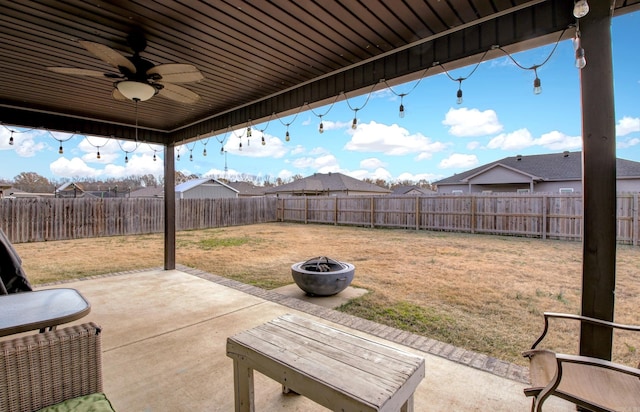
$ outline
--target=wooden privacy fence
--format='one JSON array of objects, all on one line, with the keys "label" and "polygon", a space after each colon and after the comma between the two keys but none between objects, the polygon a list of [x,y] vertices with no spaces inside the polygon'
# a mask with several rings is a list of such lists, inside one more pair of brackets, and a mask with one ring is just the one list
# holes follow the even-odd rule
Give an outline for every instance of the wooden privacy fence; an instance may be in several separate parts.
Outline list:
[{"label": "wooden privacy fence", "polygon": [[[176,201],[176,230],[202,229],[278,221],[424,230],[448,231],[538,237],[544,239],[582,240],[582,196],[574,194],[479,194],[475,195],[438,195],[422,197],[365,196],[337,197],[248,198],[226,199],[192,199]],[[153,233],[161,233],[164,229],[164,204],[162,199],[124,198],[88,199],[33,198],[29,199],[5,199],[0,201],[0,227],[14,243]],[[640,241],[640,220],[638,194],[619,194],[617,198],[617,238],[620,243],[638,245]]]},{"label": "wooden privacy fence", "polygon": [[[387,228],[396,228],[494,234],[570,240],[581,240],[583,207],[581,195],[577,194],[504,194],[438,195],[421,197],[365,196],[339,197],[295,197],[278,199],[278,221],[290,222],[321,223]],[[638,245],[640,238],[638,194],[619,194],[617,198],[617,238],[620,243]]]},{"label": "wooden privacy fence", "polygon": [[[12,243],[74,239],[107,236],[161,233],[164,229],[164,199],[126,198],[91,199],[87,198],[30,198],[28,199],[4,199],[0,201],[0,226]],[[269,222],[275,221],[276,198],[234,198],[232,199],[192,199],[176,201],[176,226],[178,230],[198,229]]]}]

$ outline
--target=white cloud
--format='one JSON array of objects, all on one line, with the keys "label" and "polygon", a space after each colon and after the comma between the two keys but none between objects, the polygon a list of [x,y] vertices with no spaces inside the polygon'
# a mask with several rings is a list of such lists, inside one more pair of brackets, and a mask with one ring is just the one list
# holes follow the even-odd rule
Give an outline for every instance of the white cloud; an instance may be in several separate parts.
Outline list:
[{"label": "white cloud", "polygon": [[310,155],[321,155],[329,153],[330,152],[326,149],[321,147],[316,147],[309,152]]},{"label": "white cloud", "polygon": [[475,150],[480,148],[481,147],[481,143],[477,141],[475,141],[467,143],[466,148],[469,150]]},{"label": "white cloud", "polygon": [[103,174],[101,171],[87,165],[82,159],[75,157],[70,160],[64,157],[60,157],[50,164],[50,171],[56,176],[65,178],[88,177],[97,177]]},{"label": "white cloud", "polygon": [[434,153],[446,149],[447,145],[440,142],[432,142],[430,139],[419,133],[415,134],[411,134],[405,129],[396,124],[390,125],[379,124],[373,121],[369,123],[359,124],[356,130],[352,132],[352,139],[343,147],[347,150],[362,152],[380,152],[390,156],[398,156],[413,153]]},{"label": "white cloud", "polygon": [[406,172],[401,174],[395,179],[398,181],[410,181],[417,182],[423,180],[430,182],[438,180],[443,176],[434,174],[426,173],[422,173],[414,174]]},{"label": "white cloud", "polygon": [[366,158],[368,159],[363,159],[360,163],[360,167],[364,169],[371,170],[385,166],[385,163],[379,159],[375,158]]},{"label": "white cloud", "polygon": [[438,167],[443,169],[452,168],[463,168],[467,169],[477,165],[478,163],[478,158],[474,155],[470,155],[455,153],[450,156],[439,163]]},{"label": "white cloud", "polygon": [[392,176],[390,172],[383,168],[378,168],[373,171],[365,170],[344,171],[346,170],[340,171],[340,172],[351,177],[362,180],[362,179],[369,178],[375,180],[380,179],[388,181],[392,180]]},{"label": "white cloud", "polygon": [[[0,127],[0,150],[14,150],[17,155],[21,157],[33,157],[38,153],[48,148],[46,143],[36,140],[39,134],[31,132],[22,132],[17,129],[9,129],[5,127]],[[13,137],[13,144],[10,144],[11,137]],[[15,130],[12,135],[11,130]]]},{"label": "white cloud", "polygon": [[632,138],[624,142],[619,142],[617,145],[618,148],[623,149],[629,148],[640,144],[640,138]]},{"label": "white cloud", "polygon": [[526,129],[520,129],[513,132],[501,134],[491,139],[487,146],[490,149],[500,149],[508,151],[518,150],[534,146],[541,146],[551,150],[566,150],[580,148],[582,144],[581,136],[569,136],[558,131],[554,131],[543,134],[540,138],[534,139],[530,132]]},{"label": "white cloud", "polygon": [[297,155],[305,152],[307,150],[301,145],[296,145],[290,152],[291,155]]},{"label": "white cloud", "polygon": [[282,179],[282,180],[286,181],[291,178],[294,174],[294,173],[288,170],[284,169],[278,173],[277,177]]},{"label": "white cloud", "polygon": [[631,133],[640,131],[640,118],[635,118],[624,116],[616,125],[616,136],[623,136],[627,135]]},{"label": "white cloud", "polygon": [[460,137],[484,136],[494,134],[503,130],[503,127],[498,120],[496,112],[492,110],[479,111],[478,109],[474,109],[462,108],[458,109],[450,108],[442,122],[445,126],[449,126],[449,134]]},{"label": "white cloud", "polygon": [[[325,131],[332,130],[347,129],[351,127],[351,122],[336,122],[328,120],[322,120],[323,126],[323,130]],[[318,121],[318,127],[319,125],[320,121],[319,123]]]},{"label": "white cloud", "polygon": [[296,159],[292,162],[292,165],[297,168],[302,169],[309,168],[316,169],[320,172],[321,170],[336,171],[338,167],[338,160],[334,155],[330,154],[326,154],[315,158],[311,157],[304,157]]}]

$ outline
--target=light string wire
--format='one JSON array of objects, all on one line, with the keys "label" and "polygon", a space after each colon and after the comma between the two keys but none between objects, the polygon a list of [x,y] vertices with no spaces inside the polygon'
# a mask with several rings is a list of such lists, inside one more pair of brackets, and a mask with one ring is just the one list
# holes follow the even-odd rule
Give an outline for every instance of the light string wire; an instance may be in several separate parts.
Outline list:
[{"label": "light string wire", "polygon": [[129,161],[128,154],[135,152],[140,146],[140,142],[137,141],[136,140],[134,149],[128,151],[125,149],[120,141],[116,139],[116,141],[118,144],[120,148],[125,154],[125,158],[124,160],[126,164]]},{"label": "light string wire", "polygon": [[100,148],[105,146],[105,145],[109,143],[110,138],[106,138],[106,140],[102,145],[98,145],[94,144],[90,141],[89,137],[85,135],[85,140],[93,147],[97,149],[97,159],[100,159],[101,157],[100,152]]},{"label": "light string wire", "polygon": [[273,113],[273,116],[280,121],[280,123],[286,127],[285,141],[290,141],[290,139],[289,126],[295,121],[305,105],[306,104],[302,104],[298,109],[293,118],[290,122],[286,123],[279,117],[278,117],[276,113]]},{"label": "light string wire", "polygon": [[500,46],[498,45],[492,47],[492,49],[497,49],[501,51],[508,56],[513,63],[518,67],[524,70],[534,70],[534,71],[543,66],[548,62],[555,52],[561,40],[567,29],[565,28],[560,34],[551,51],[544,61],[539,64],[535,64],[529,67],[524,66],[517,61],[516,61],[514,57]]}]

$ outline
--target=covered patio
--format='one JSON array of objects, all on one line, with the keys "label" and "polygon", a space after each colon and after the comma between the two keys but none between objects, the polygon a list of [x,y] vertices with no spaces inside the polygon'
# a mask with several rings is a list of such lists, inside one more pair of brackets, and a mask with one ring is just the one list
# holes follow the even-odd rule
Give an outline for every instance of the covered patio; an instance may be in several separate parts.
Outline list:
[{"label": "covered patio", "polygon": [[[210,2],[139,1],[98,3],[18,0],[4,4],[0,21],[2,84],[0,91],[0,122],[8,125],[101,136],[165,146],[165,248],[163,270],[103,277],[68,284],[80,290],[93,304],[92,320],[104,326],[105,390],[120,410],[231,410],[231,365],[224,355],[225,337],[289,311],[302,310],[268,293],[257,296],[219,281],[187,273],[175,260],[175,146],[268,121],[273,115],[287,116],[389,85],[395,85],[450,70],[502,55],[498,47],[512,53],[575,36],[574,0],[350,2]],[[613,321],[615,284],[615,134],[610,26],[612,15],[639,10],[639,0],[591,1],[591,11],[580,19],[581,40],[589,55],[589,63],[581,72],[583,120],[584,202],[583,314]],[[432,355],[429,348],[411,343],[404,334],[335,313],[317,313],[314,308],[302,312],[393,341],[397,340],[428,356],[428,373],[417,394],[417,410],[525,410],[529,403],[522,394],[521,375],[504,377]],[[180,97],[179,89],[167,85],[148,101],[120,99],[117,83],[126,70],[104,64],[79,43],[85,40],[131,56],[127,38],[133,30],[145,34],[144,57],[157,63],[181,63],[193,65],[204,75],[204,80],[185,86],[200,98]],[[581,353],[602,358],[610,357],[612,336],[605,330],[587,326],[582,332]],[[261,382],[255,386],[266,410],[311,410],[302,399],[281,397],[278,389]],[[57,72],[47,67],[75,67],[77,76]],[[107,80],[95,78],[95,71],[107,72]],[[459,353],[453,347],[447,358]]]},{"label": "covered patio", "polygon": [[[225,356],[226,338],[288,313],[297,314],[412,353],[425,358],[426,376],[417,389],[415,400],[415,411],[525,411],[530,407],[530,400],[523,395],[527,375],[526,368],[348,315],[329,308],[272,291],[268,291],[180,265],[176,270],[154,269],[105,275],[56,285],[43,285],[38,288],[67,287],[78,289],[92,304],[91,314],[73,323],[92,321],[102,326],[103,371],[104,389],[117,411],[229,411],[234,409],[232,360]],[[256,372],[255,393],[257,411],[321,411],[328,410],[302,397],[283,394],[278,383]],[[572,411],[576,406],[552,397],[544,410],[555,411]]]}]

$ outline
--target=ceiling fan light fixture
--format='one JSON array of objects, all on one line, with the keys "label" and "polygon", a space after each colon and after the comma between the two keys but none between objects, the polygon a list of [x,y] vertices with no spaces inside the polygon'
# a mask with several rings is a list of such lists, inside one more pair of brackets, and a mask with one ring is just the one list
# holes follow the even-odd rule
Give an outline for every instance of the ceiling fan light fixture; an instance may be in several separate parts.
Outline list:
[{"label": "ceiling fan light fixture", "polygon": [[116,87],[120,93],[128,99],[133,100],[144,101],[148,100],[156,94],[157,92],[156,88],[151,85],[147,83],[136,81],[125,80],[120,82],[116,83]]}]

